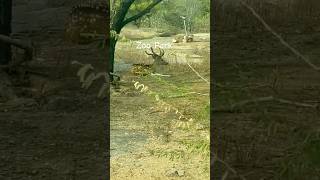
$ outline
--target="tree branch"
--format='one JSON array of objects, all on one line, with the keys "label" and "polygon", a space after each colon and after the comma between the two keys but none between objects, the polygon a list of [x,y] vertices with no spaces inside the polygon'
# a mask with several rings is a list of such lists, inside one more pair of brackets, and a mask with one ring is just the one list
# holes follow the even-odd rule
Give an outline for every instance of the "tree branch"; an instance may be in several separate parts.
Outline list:
[{"label": "tree branch", "polygon": [[0,42],[3,42],[8,44],[13,45],[17,47],[25,50],[25,54],[24,59],[19,61],[15,62],[15,64],[10,65],[6,65],[0,66],[0,68],[5,68],[18,65],[26,61],[28,61],[32,59],[33,57],[34,47],[32,45],[25,42],[14,39],[11,38],[11,37],[3,35],[0,35]]},{"label": "tree branch", "polygon": [[123,0],[120,5],[120,9],[116,10],[116,12],[112,20],[112,25],[111,30],[115,30],[118,33],[120,33],[121,29],[123,26],[123,22],[128,11],[130,7],[135,0]]},{"label": "tree branch", "polygon": [[122,23],[122,27],[131,22],[136,20],[140,18],[146,14],[149,13],[152,8],[153,8],[163,0],[156,0],[152,3],[146,8],[137,14],[129,18],[125,19]]},{"label": "tree branch", "polygon": [[19,48],[27,50],[33,49],[31,48],[33,47],[28,44],[24,42],[14,39],[10,38],[9,36],[1,35],[0,36],[0,42],[2,42],[13,45]]}]

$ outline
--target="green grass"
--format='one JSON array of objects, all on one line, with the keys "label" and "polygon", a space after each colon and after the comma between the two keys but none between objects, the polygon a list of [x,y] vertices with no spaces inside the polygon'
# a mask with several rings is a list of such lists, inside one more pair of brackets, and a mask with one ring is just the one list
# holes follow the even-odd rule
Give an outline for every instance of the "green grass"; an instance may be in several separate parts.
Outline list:
[{"label": "green grass", "polygon": [[199,119],[199,122],[205,123],[206,126],[209,126],[210,122],[209,119],[210,121],[210,103],[203,105],[198,111],[197,113],[196,111],[195,117],[198,121]]}]

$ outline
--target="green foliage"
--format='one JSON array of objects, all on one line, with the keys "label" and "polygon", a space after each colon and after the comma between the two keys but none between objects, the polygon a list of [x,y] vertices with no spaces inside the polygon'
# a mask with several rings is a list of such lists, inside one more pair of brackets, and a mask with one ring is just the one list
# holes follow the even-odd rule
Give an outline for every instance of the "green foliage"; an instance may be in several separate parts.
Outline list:
[{"label": "green foliage", "polygon": [[129,11],[127,15],[131,16],[136,14],[140,12],[149,6],[153,1],[151,0],[135,0],[135,1],[130,7]]},{"label": "green foliage", "polygon": [[167,87],[161,89],[161,92],[158,92],[160,96],[160,97],[165,98],[169,98],[183,96],[189,92],[191,91],[190,87],[175,83],[171,83],[168,81],[159,76],[154,76],[153,78],[156,80],[158,85],[162,87]]},{"label": "green foliage", "polygon": [[[153,1],[154,0],[135,0],[133,4],[131,5],[127,14],[126,13],[126,18],[128,18],[137,14],[147,8]],[[111,18],[113,17],[116,10],[120,8],[121,1],[119,0],[110,0],[111,8]],[[146,17],[147,16],[148,18],[148,14],[143,17],[142,17],[134,22],[132,22],[139,26],[141,23]],[[158,9],[156,5],[152,10],[153,11],[156,9]]]},{"label": "green foliage", "polygon": [[206,140],[200,139],[196,139],[198,140],[186,140],[179,142],[184,145],[185,145],[186,149],[192,153],[195,153],[203,155],[205,157],[209,157],[210,153],[210,142]]},{"label": "green foliage", "polygon": [[210,120],[210,103],[209,103],[205,105],[204,106],[204,107],[199,110],[196,115],[196,119],[200,119],[198,120],[209,123],[208,120],[209,118]]},{"label": "green foliage", "polygon": [[[180,16],[185,16],[187,25],[193,33],[199,31],[203,32],[206,31],[207,33],[210,29],[210,0],[163,0],[161,3],[153,8],[150,13],[142,17],[134,22],[138,27],[148,27],[167,30],[178,32],[184,32],[184,26],[183,21]],[[127,18],[137,14],[143,10],[154,1],[152,0],[136,0],[131,6],[126,16]],[[112,0],[111,1],[111,9],[115,10],[119,8],[121,1],[115,1],[113,5]]]},{"label": "green foliage", "polygon": [[174,31],[180,30],[182,33],[184,30],[184,26],[182,18],[180,16],[186,17],[186,21],[188,28],[189,26],[189,31],[195,32],[200,31],[204,31],[208,32],[210,29],[210,0],[178,0],[172,1],[166,0],[168,1],[164,1],[152,15],[151,19],[153,28],[159,28]]},{"label": "green foliage", "polygon": [[119,33],[118,35],[117,32],[113,30],[111,30],[110,33],[110,37],[116,39],[114,40],[118,40],[120,36],[119,37]]}]

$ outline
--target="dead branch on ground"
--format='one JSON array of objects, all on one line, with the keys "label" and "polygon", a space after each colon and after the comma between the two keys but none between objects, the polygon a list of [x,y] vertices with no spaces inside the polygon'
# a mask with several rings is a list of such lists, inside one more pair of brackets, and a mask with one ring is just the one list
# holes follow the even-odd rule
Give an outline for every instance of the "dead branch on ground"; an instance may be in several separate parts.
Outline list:
[{"label": "dead branch on ground", "polygon": [[194,73],[208,84],[210,84],[210,82],[199,74],[188,62],[187,64]]}]

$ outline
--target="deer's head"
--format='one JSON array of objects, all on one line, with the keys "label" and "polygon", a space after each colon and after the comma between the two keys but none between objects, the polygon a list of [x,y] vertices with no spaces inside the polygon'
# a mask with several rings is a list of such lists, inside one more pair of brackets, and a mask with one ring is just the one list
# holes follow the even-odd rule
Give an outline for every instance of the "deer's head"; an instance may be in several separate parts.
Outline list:
[{"label": "deer's head", "polygon": [[146,54],[152,56],[153,60],[154,58],[154,62],[153,64],[163,65],[167,65],[169,63],[167,62],[162,58],[164,54],[164,50],[159,48],[160,50],[160,54],[155,53],[152,47],[150,48],[151,52],[152,53],[150,53],[146,51],[145,52]]}]

